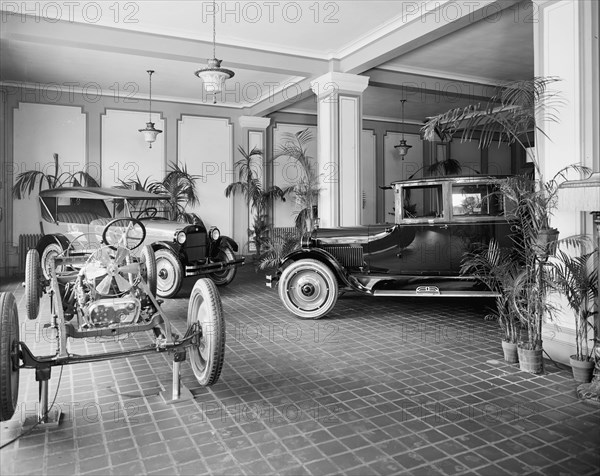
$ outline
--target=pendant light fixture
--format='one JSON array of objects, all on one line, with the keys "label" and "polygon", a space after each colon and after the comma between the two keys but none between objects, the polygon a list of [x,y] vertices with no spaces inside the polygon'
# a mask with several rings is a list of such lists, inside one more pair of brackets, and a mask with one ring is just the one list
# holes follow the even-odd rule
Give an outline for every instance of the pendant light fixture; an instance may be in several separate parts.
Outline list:
[{"label": "pendant light fixture", "polygon": [[232,71],[221,67],[222,60],[216,59],[216,0],[213,0],[213,58],[208,60],[208,64],[205,68],[195,71],[195,75],[202,79],[204,89],[207,94],[211,94],[215,96],[214,101],[216,104],[216,95],[222,91],[225,81],[233,77],[235,73]]},{"label": "pendant light fixture", "polygon": [[401,99],[402,119],[402,138],[399,144],[393,147],[397,148],[402,161],[408,153],[409,149],[413,147],[409,145],[405,141],[404,130],[405,126],[404,121],[404,106],[407,99]]},{"label": "pendant light fixture", "polygon": [[155,142],[156,138],[162,131],[162,130],[155,129],[154,124],[152,121],[152,81],[151,77],[155,70],[147,70],[149,77],[149,120],[146,124],[146,129],[139,129],[139,132],[142,132],[144,135],[144,140],[149,143],[149,148],[152,148],[152,143]]}]

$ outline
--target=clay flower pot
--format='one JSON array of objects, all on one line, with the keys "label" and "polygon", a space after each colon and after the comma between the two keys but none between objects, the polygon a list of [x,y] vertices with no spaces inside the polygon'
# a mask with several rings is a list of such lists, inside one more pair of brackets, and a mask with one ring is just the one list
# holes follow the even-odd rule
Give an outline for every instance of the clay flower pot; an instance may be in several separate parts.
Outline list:
[{"label": "clay flower pot", "polygon": [[517,344],[509,342],[502,341],[502,346],[504,354],[504,360],[508,363],[518,363],[519,359],[518,360]]},{"label": "clay flower pot", "polygon": [[593,374],[595,363],[593,359],[588,361],[583,361],[577,360],[575,355],[570,355],[570,364],[572,368],[573,377],[576,382],[583,383],[587,383],[591,382]]},{"label": "clay flower pot", "polygon": [[542,349],[531,350],[518,347],[518,357],[521,370],[531,373],[536,374],[540,374],[544,372],[543,365]]}]

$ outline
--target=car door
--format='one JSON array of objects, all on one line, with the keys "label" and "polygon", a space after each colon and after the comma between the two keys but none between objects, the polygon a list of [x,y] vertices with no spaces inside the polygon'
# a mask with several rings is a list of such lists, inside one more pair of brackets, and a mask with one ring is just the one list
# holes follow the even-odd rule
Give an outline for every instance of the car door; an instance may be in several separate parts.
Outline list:
[{"label": "car door", "polygon": [[500,192],[493,184],[485,183],[454,183],[451,188],[452,217],[450,226],[451,236],[451,267],[453,272],[458,274],[465,253],[473,252],[488,244],[492,238],[496,239],[502,247],[512,247],[512,242],[510,235],[510,224],[504,217],[504,200]]},{"label": "car door", "polygon": [[441,275],[449,273],[451,269],[450,251],[451,236],[444,204],[443,184],[441,182],[410,185],[399,185],[395,186],[396,200],[396,225],[393,231],[393,247],[388,236],[385,241],[375,239],[378,229],[373,229],[369,252],[371,271],[384,271],[393,274],[426,275]]}]

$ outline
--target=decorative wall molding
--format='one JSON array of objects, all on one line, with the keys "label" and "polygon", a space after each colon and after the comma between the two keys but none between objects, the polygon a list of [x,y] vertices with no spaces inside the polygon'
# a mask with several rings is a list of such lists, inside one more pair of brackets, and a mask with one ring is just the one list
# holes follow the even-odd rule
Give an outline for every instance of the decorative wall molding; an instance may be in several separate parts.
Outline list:
[{"label": "decorative wall molding", "polygon": [[271,122],[271,118],[266,117],[246,116],[240,116],[238,120],[240,127],[244,128],[261,130],[265,129],[269,126]]}]

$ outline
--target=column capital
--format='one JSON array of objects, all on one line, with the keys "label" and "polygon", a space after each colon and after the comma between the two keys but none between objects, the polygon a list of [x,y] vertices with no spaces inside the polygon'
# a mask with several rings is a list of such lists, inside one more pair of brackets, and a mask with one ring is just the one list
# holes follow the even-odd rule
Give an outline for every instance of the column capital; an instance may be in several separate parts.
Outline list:
[{"label": "column capital", "polygon": [[334,72],[329,72],[311,81],[311,88],[316,95],[320,98],[326,97],[334,94],[343,93],[362,94],[367,87],[369,82],[369,77],[365,76],[346,73]]},{"label": "column capital", "polygon": [[239,125],[243,128],[262,130],[265,130],[270,124],[271,118],[251,116],[239,116]]}]

